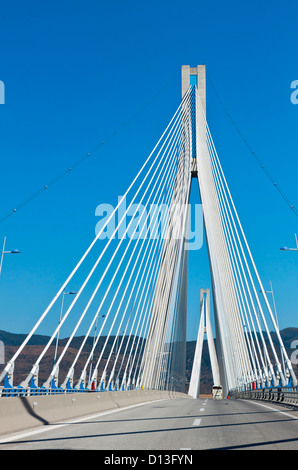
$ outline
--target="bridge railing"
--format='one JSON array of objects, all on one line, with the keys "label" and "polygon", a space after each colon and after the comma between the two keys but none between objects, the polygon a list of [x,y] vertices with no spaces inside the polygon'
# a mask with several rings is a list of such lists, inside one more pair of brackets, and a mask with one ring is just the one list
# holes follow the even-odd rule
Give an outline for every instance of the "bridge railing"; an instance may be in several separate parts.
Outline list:
[{"label": "bridge railing", "polygon": [[[116,388],[102,389],[95,389],[93,390],[81,388],[69,388],[63,389],[59,387],[55,388],[50,388],[40,387],[32,388],[12,387],[10,388],[0,387],[0,397],[6,398],[7,397],[41,396],[56,395],[65,395],[79,393],[94,393],[111,391],[115,392],[120,391],[126,391],[139,390],[134,387],[130,387],[130,389],[121,389]],[[141,390],[141,388],[138,389]]]},{"label": "bridge railing", "polygon": [[52,389],[47,389],[42,387],[34,388],[25,388],[27,389],[16,387],[17,388],[11,387],[13,388],[0,388],[0,397],[12,397],[31,396],[54,395],[58,395],[74,393],[90,393],[94,392],[93,390],[69,389],[62,389],[58,388]]},{"label": "bridge railing", "polygon": [[293,406],[298,406],[298,388],[296,387],[292,388],[288,387],[277,387],[279,388],[262,389],[258,390],[240,391],[234,391],[230,393],[230,398],[243,399],[256,400],[260,400],[279,403],[288,405]]}]

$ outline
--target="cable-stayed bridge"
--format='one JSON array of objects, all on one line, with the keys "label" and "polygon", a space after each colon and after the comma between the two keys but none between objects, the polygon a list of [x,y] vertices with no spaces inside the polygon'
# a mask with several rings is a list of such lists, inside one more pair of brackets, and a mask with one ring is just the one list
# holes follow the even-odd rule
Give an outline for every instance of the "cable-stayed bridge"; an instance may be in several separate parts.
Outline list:
[{"label": "cable-stayed bridge", "polygon": [[[247,240],[206,119],[206,90],[205,65],[195,67],[181,66],[182,100],[154,148],[115,207],[104,205],[95,237],[23,342],[5,366],[0,375],[3,398],[28,396],[116,391],[168,391],[185,393],[185,370],[188,258],[192,245],[189,235],[191,220],[190,193],[192,184],[198,184],[206,237],[212,285],[211,291],[204,286],[198,288],[201,318],[190,386],[188,394],[198,399],[203,337],[207,333],[215,390],[222,390],[224,397],[234,392],[258,391],[297,386],[297,379],[280,335],[277,319],[273,313]],[[69,305],[61,310],[58,325],[51,331],[49,341],[35,359],[20,383],[15,383],[14,374],[31,338],[51,315],[57,316],[65,294],[72,294]],[[40,383],[40,372],[49,351],[55,345],[55,355],[47,379]],[[71,325],[72,332],[66,344],[58,348],[60,334],[65,324]],[[70,355],[73,340],[81,329],[85,331],[82,341],[75,353]],[[210,294],[212,298],[216,341],[216,348],[214,343],[210,317]],[[274,344],[271,334],[273,328],[278,340],[278,349]],[[71,291],[72,284],[79,286],[76,292]],[[61,367],[68,372],[61,377]],[[92,338],[92,347],[86,348]]]}]

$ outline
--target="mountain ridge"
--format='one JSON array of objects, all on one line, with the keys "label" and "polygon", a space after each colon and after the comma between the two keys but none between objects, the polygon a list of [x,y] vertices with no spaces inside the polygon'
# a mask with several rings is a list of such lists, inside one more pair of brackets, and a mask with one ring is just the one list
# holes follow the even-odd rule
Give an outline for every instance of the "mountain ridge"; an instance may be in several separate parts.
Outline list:
[{"label": "mountain ridge", "polygon": [[[48,342],[51,336],[35,334],[30,339],[17,361],[17,366],[14,375],[14,384],[20,383],[28,374],[34,361],[42,351],[45,346]],[[12,333],[0,329],[0,341],[4,342],[5,350],[5,363],[7,363],[27,336],[26,334]],[[210,360],[208,350],[207,340],[204,341],[202,357],[201,380],[201,393],[210,393],[212,386],[212,378]],[[69,346],[69,351],[62,363],[59,373],[60,381],[65,376],[84,338],[83,336],[78,336],[73,338]],[[52,368],[55,344],[55,339],[48,350],[40,366],[39,378],[41,383],[46,380]],[[294,350],[291,346],[292,342],[298,339],[298,328],[294,327],[288,327],[280,331],[284,344],[289,357]],[[186,341],[186,389],[190,381],[196,341]],[[77,369],[81,371],[84,366],[92,347],[93,341],[93,337],[89,337],[86,342],[85,346],[77,363]],[[106,350],[103,356],[102,367],[103,368],[111,351],[115,336],[111,336],[107,342]],[[68,337],[59,339],[58,357],[69,338]],[[274,346],[279,347],[278,339],[275,332],[271,332],[271,336]],[[100,337],[98,344],[98,348],[104,345],[107,337]],[[124,337],[123,342],[123,350],[128,340],[128,337]],[[298,369],[297,365],[293,365],[296,374],[298,377]],[[121,353],[119,358],[123,359]],[[266,339],[267,335],[263,332]],[[141,337],[140,344],[143,340]]]}]

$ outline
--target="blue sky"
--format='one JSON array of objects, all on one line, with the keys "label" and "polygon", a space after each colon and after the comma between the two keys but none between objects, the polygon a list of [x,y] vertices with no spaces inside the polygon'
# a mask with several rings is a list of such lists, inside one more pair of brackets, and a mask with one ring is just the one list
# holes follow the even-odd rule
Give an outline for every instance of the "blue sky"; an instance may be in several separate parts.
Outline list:
[{"label": "blue sky", "polygon": [[[230,122],[211,85],[210,77],[226,107],[246,139],[292,202],[298,207],[297,172],[298,168],[297,149],[298,106],[291,103],[291,82],[298,79],[297,50],[297,23],[298,5],[295,0],[263,2],[211,1],[125,1],[55,1],[0,2],[0,79],[5,83],[5,104],[0,106],[1,165],[0,170],[0,218],[96,147],[98,151],[42,194],[0,224],[0,244],[7,237],[6,249],[19,248],[22,254],[5,256],[0,283],[0,329],[21,333],[29,331],[93,238],[96,224],[95,209],[102,201],[115,205],[154,146],[179,104],[181,65],[207,64],[207,118],[233,196],[265,288],[272,282],[281,328],[297,325],[297,254],[278,250],[283,245],[294,246],[298,221],[252,156]],[[190,260],[189,297],[191,329],[198,322],[196,301],[200,289],[210,285],[205,244]],[[39,332],[48,334],[46,325]]]}]

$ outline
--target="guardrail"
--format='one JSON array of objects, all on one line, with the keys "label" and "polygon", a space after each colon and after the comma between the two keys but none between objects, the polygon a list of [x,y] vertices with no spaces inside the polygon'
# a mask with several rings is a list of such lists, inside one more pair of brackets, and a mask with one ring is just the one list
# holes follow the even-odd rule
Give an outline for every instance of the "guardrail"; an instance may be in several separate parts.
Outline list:
[{"label": "guardrail", "polygon": [[230,397],[234,398],[254,400],[260,400],[279,403],[288,405],[293,406],[298,406],[298,387],[293,388],[285,387],[283,388],[279,387],[277,388],[264,389],[245,391],[234,391],[230,393]]},{"label": "guardrail", "polygon": [[[42,387],[30,388],[13,387],[9,388],[0,387],[0,397],[18,397],[33,396],[56,395],[63,395],[77,393],[90,393],[99,392],[99,390],[79,389],[74,388],[70,389],[54,388],[46,388]],[[116,389],[112,391],[117,391]],[[102,390],[105,391],[107,390]]]},{"label": "guardrail", "polygon": [[[144,388],[137,388],[132,386],[128,388],[124,388],[120,389],[116,387],[103,388],[99,389],[91,389],[80,387],[82,388],[65,388],[57,387],[53,388],[37,387],[31,388],[33,387],[23,388],[19,386],[17,387],[0,387],[0,397],[6,398],[9,397],[22,397],[39,396],[62,395],[66,395],[80,393],[85,393],[90,394],[106,392],[119,392],[142,391]],[[168,390],[169,393],[181,393],[178,391],[172,390]]]}]

